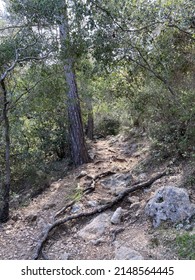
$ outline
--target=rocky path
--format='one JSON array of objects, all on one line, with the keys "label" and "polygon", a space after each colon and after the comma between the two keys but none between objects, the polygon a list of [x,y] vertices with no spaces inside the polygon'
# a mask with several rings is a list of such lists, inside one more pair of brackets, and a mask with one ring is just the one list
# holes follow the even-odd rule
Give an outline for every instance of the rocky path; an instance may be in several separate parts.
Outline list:
[{"label": "rocky path", "polygon": [[[54,215],[70,201],[76,198],[77,202],[72,207],[67,210],[66,215],[85,211],[106,203],[116,196],[122,190],[135,182],[148,180],[150,175],[160,170],[157,168],[148,168],[147,173],[142,169],[142,164],[147,158],[150,146],[148,142],[144,137],[137,139],[125,139],[122,135],[104,140],[99,140],[95,143],[91,143],[90,154],[94,162],[82,166],[72,171],[66,177],[55,182],[42,194],[35,199],[33,199],[29,205],[12,211],[11,218],[6,224],[0,225],[0,259],[31,259],[42,234],[46,226],[54,221]],[[44,248],[44,255],[49,259],[145,259],[177,259],[176,253],[170,246],[171,242],[175,237],[176,231],[171,228],[164,231],[158,230],[153,230],[150,220],[146,217],[144,209],[147,202],[151,195],[156,189],[165,184],[170,183],[178,184],[182,175],[179,171],[171,176],[163,178],[155,182],[149,190],[138,191],[127,198],[113,209],[105,212],[94,217],[86,218],[60,226],[53,231],[51,237]],[[81,196],[82,190],[88,187],[93,177],[110,171],[110,175],[101,178],[95,181],[95,190],[87,195]],[[117,208],[119,213],[113,217],[113,214]]]}]

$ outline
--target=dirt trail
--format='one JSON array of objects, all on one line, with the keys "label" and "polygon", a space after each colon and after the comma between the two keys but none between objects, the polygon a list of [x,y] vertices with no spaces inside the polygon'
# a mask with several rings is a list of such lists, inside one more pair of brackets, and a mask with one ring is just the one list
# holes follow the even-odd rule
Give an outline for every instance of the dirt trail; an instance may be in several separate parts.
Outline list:
[{"label": "dirt trail", "polygon": [[[122,135],[104,140],[99,140],[91,144],[90,154],[93,159],[92,163],[86,164],[68,173],[66,177],[55,182],[43,193],[31,201],[29,205],[12,211],[11,218],[6,224],[0,225],[0,259],[31,259],[39,239],[47,224],[52,223],[56,212],[62,208],[67,202],[71,200],[76,189],[77,196],[79,196],[79,188],[84,188],[88,183],[84,178],[76,179],[81,171],[85,171],[88,175],[93,176],[108,171],[119,173],[130,172],[133,176],[133,180],[147,180],[152,173],[160,170],[152,170],[146,174],[142,169],[140,163],[144,161],[148,155],[150,146],[147,140],[143,137],[138,140],[132,139],[125,139]],[[174,251],[163,245],[168,241],[175,237],[175,233],[167,231],[161,242],[159,240],[160,232],[151,230],[151,223],[146,218],[144,211],[144,207],[152,192],[158,187],[164,184],[171,182],[177,183],[181,178],[182,173],[173,176],[165,177],[155,182],[150,191],[145,192],[139,191],[134,194],[139,201],[139,205],[132,207],[130,202],[124,201],[121,206],[124,210],[124,217],[118,233],[113,240],[113,233],[117,232],[116,226],[111,226],[103,239],[97,245],[90,242],[84,242],[77,234],[78,230],[82,228],[91,218],[61,226],[54,231],[44,250],[49,259],[64,259],[68,253],[70,259],[114,259],[114,242],[118,242],[121,244],[127,244],[133,249],[138,251],[146,259],[172,259],[177,258]],[[94,192],[81,198],[77,203],[83,210],[89,207],[89,201],[96,201],[101,204],[111,199],[111,193],[102,188],[101,184],[98,181]]]}]

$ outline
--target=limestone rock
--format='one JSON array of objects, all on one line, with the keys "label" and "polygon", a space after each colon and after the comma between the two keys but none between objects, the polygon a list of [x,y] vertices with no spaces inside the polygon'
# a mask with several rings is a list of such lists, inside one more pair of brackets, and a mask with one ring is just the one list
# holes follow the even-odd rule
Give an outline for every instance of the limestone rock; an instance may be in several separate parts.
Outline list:
[{"label": "limestone rock", "polygon": [[104,240],[103,238],[100,238],[96,240],[91,240],[90,243],[96,246],[97,246],[105,241]]},{"label": "limestone rock", "polygon": [[136,211],[140,208],[141,204],[141,202],[134,202],[136,203],[132,203],[130,207],[130,210]]},{"label": "limestone rock", "polygon": [[145,208],[145,213],[151,217],[153,218],[153,225],[154,227],[158,227],[162,221],[171,220],[169,221],[176,222],[182,221],[184,220],[191,217],[195,212],[195,205],[191,204],[189,198],[189,196],[186,190],[184,189],[172,186],[165,186],[156,191],[155,195],[154,196],[147,204]]},{"label": "limestone rock", "polygon": [[146,181],[147,179],[147,174],[146,173],[142,173],[138,176],[138,180],[142,181]]},{"label": "limestone rock", "polygon": [[61,258],[59,259],[64,260],[69,260],[70,258],[70,254],[66,252],[61,256]]},{"label": "limestone rock", "polygon": [[72,206],[71,211],[72,214],[80,212],[82,209],[82,205],[80,204],[76,204]]},{"label": "limestone rock", "polygon": [[143,256],[138,252],[126,246],[119,246],[119,247],[117,246],[115,250],[115,260],[143,260]]},{"label": "limestone rock", "polygon": [[77,175],[76,179],[79,179],[87,175],[87,172],[83,170],[82,170],[78,176]]},{"label": "limestone rock", "polygon": [[120,173],[107,177],[109,178],[104,179],[100,181],[101,184],[104,188],[109,189],[111,190],[112,194],[116,194],[117,195],[127,187],[133,180],[133,178],[131,174],[129,173]]},{"label": "limestone rock", "polygon": [[98,202],[94,200],[90,201],[88,201],[87,204],[89,207],[97,207],[98,206]]},{"label": "limestone rock", "polygon": [[95,218],[87,225],[78,232],[78,235],[84,239],[85,241],[96,240],[102,237],[106,230],[109,228],[110,224],[110,215],[106,213],[104,213],[99,215]]},{"label": "limestone rock", "polygon": [[131,203],[133,203],[131,204],[139,202],[139,200],[140,200],[138,196],[129,196],[127,200]]},{"label": "limestone rock", "polygon": [[122,209],[120,206],[119,209],[118,207],[112,216],[111,219],[111,223],[114,224],[119,224],[121,221],[122,213]]}]

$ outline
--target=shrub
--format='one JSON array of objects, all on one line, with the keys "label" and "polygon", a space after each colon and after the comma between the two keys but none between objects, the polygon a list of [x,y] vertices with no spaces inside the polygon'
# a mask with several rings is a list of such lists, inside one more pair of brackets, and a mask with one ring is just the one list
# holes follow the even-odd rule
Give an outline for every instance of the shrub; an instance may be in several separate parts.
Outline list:
[{"label": "shrub", "polygon": [[105,136],[112,135],[117,135],[119,132],[120,126],[120,122],[117,120],[109,117],[105,117],[99,121],[95,128],[95,134],[98,136],[107,137]]}]

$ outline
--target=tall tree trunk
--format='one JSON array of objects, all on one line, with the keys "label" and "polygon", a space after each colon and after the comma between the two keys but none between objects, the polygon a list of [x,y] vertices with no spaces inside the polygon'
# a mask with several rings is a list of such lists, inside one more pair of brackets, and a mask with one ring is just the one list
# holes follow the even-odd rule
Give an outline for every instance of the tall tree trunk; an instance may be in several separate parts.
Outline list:
[{"label": "tall tree trunk", "polygon": [[70,42],[69,37],[69,29],[67,12],[67,8],[64,4],[64,14],[61,15],[61,22],[59,25],[60,36],[61,46],[62,55],[64,60],[64,69],[67,87],[67,104],[68,110],[69,132],[70,142],[72,159],[75,166],[77,166],[89,162],[89,158],[86,146],[84,135],[80,104],[78,94],[76,79],[74,71],[74,62],[70,52],[70,48],[69,46]]},{"label": "tall tree trunk", "polygon": [[3,128],[4,132],[5,148],[5,167],[4,169],[5,177],[2,181],[1,185],[0,186],[0,222],[6,222],[9,218],[9,208],[10,188],[10,181],[11,177],[10,162],[10,138],[9,125],[9,121],[7,113],[7,104],[8,106],[7,97],[7,92],[4,80],[2,80],[1,83],[1,90],[3,98]]}]

